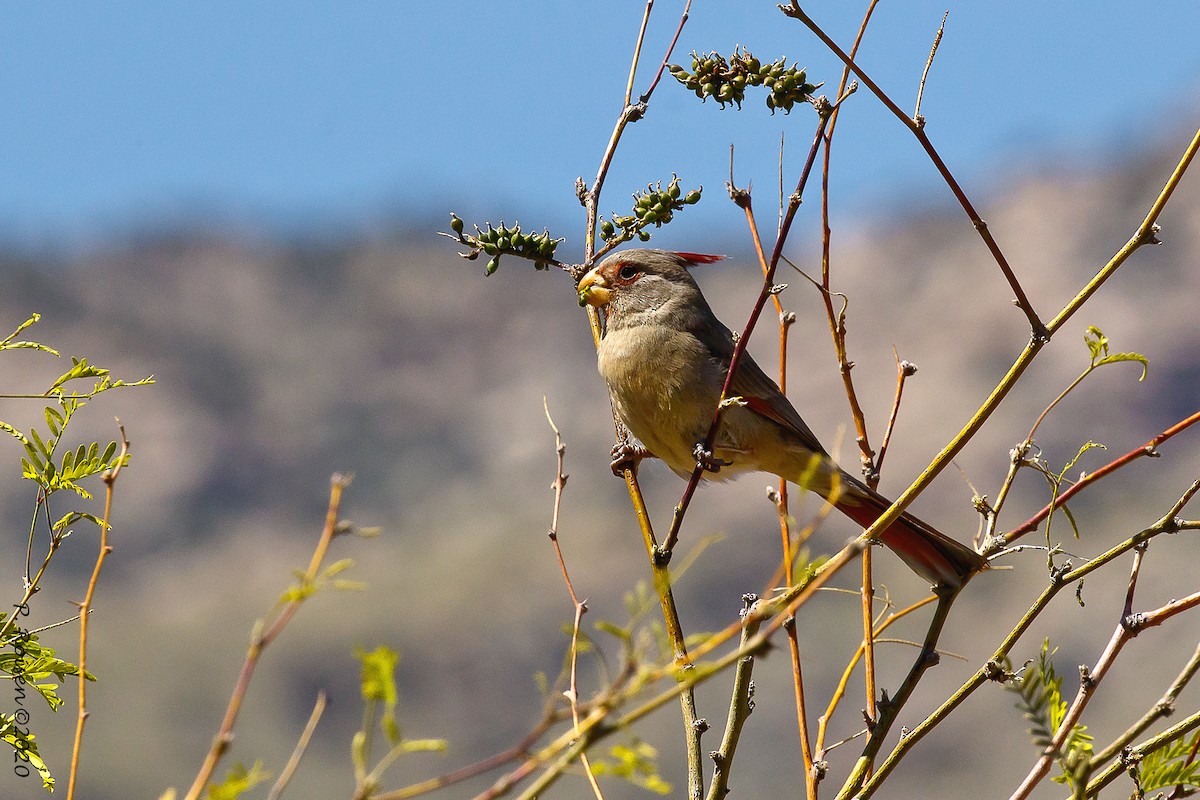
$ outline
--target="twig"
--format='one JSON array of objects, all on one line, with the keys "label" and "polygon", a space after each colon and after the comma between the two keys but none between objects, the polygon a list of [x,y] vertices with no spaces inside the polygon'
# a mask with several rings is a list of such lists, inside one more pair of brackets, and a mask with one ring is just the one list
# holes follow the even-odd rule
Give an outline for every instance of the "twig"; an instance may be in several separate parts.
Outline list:
[{"label": "twig", "polygon": [[[1184,598],[1174,601],[1143,615],[1123,615],[1106,648],[1094,667],[1082,675],[1080,688],[1049,745],[1020,786],[1012,795],[1010,800],[1022,800],[1028,796],[1049,770],[1055,756],[1060,752],[1098,686],[1122,648],[1144,628],[1156,626],[1176,615],[1200,605],[1200,593],[1195,593]],[[1136,579],[1136,575],[1144,548],[1139,548],[1135,553],[1134,574],[1131,578],[1131,588]]]},{"label": "twig", "polygon": [[[233,729],[251,679],[263,652],[280,634],[295,614],[308,595],[302,592],[283,605],[268,626],[266,620],[260,621],[250,645],[221,724],[203,764],[184,800],[197,800],[205,790],[218,762],[228,749],[233,739]],[[310,584],[316,580],[331,541],[338,531],[338,517],[342,494],[351,481],[348,476],[334,474],[331,479],[330,497],[324,527],[303,578],[304,583]]]},{"label": "twig", "polygon": [[928,75],[935,57],[943,35],[945,24],[949,13],[947,9],[936,33],[919,85],[915,110],[912,119],[919,126],[923,127],[924,119],[920,112],[922,98]]},{"label": "twig", "polygon": [[875,464],[876,470],[880,471],[888,448],[898,413],[906,380],[917,372],[917,366],[911,362],[900,359],[897,353],[893,347],[897,368],[897,384],[891,409]]},{"label": "twig", "polygon": [[278,800],[291,780],[306,750],[327,703],[327,697],[324,690],[320,690],[310,716],[292,753],[267,796],[267,800]]},{"label": "twig", "polygon": [[[735,671],[734,683],[725,731],[719,748],[710,755],[714,763],[713,776],[707,796],[707,800],[722,800],[729,792],[729,780],[733,759],[743,726],[754,708],[752,677],[755,657],[752,651],[738,659]],[[743,650],[757,632],[761,623],[756,619],[747,619],[742,631],[739,649]],[[756,598],[752,595],[747,595],[743,598],[748,607]]]},{"label": "twig", "polygon": [[[860,642],[858,648],[847,664],[825,712],[820,718],[816,746],[816,759],[823,760],[828,749],[824,744],[825,734],[828,724],[845,694],[850,679],[854,669],[864,654],[864,643]],[[877,637],[895,622],[936,600],[936,596],[930,595],[924,599],[888,616],[885,620],[873,627],[873,636]]]},{"label": "twig", "polygon": [[1152,438],[1143,445],[1130,451],[1087,475],[1059,495],[1049,504],[1024,523],[1003,536],[1003,544],[1009,544],[1025,534],[1036,530],[1040,523],[1054,510],[1062,506],[1076,494],[1088,486],[1120,468],[1142,457],[1159,457],[1158,447],[1169,439],[1200,421],[1200,411],[1198,411]]},{"label": "twig", "polygon": [[90,613],[101,570],[106,557],[112,550],[108,538],[115,484],[123,467],[129,451],[129,445],[124,428],[119,419],[115,422],[121,435],[121,448],[114,467],[102,476],[105,487],[105,505],[100,527],[98,553],[83,601],[79,604],[80,640],[78,667],[78,713],[72,749],[67,795],[67,800],[74,800],[84,727],[89,715],[86,704],[87,684],[86,667]]},{"label": "twig", "polygon": [[[1015,385],[1048,340],[1034,335],[980,408],[917,478],[863,534],[862,539],[873,539],[895,522],[912,501],[950,462],[983,425]],[[1200,146],[1200,128],[1196,134],[1136,232],[1128,241],[1082,290],[1071,300],[1046,327],[1051,335],[1062,327],[1074,314],[1128,259],[1140,246],[1155,241],[1156,221]]]},{"label": "twig", "polygon": [[[558,539],[558,525],[562,496],[568,476],[564,473],[565,445],[548,409],[548,402],[544,396],[543,401],[546,418],[555,435],[555,450],[557,459],[556,476],[551,486],[554,492],[554,497],[551,526],[548,535],[553,545],[573,607],[574,613],[570,648],[569,687],[566,695],[570,704],[573,724],[577,733],[579,728],[579,711],[577,673],[578,639],[582,617],[587,610],[586,601],[580,601],[574,590]],[[603,800],[603,795],[597,782],[586,753],[580,753],[580,760],[591,788],[598,800]]]},{"label": "twig", "polygon": [[838,800],[844,800],[855,795],[855,790],[865,782],[873,768],[875,759],[892,726],[899,717],[899,712],[905,705],[926,671],[939,662],[937,644],[953,603],[962,587],[943,586],[937,588],[937,604],[925,635],[921,650],[905,678],[886,704],[880,704],[878,717],[860,756],[838,795]]},{"label": "twig", "polygon": [[1043,752],[1020,785],[1011,795],[1010,800],[1024,800],[1048,773],[1055,759],[1062,751],[1099,684],[1123,647],[1137,633],[1133,627],[1132,610],[1133,598],[1146,548],[1144,543],[1135,549],[1124,608],[1108,644],[1092,669],[1080,668],[1081,678],[1078,691]]},{"label": "twig", "polygon": [[1060,591],[1158,535],[1183,530],[1200,530],[1200,522],[1179,521],[1176,517],[1183,505],[1200,490],[1200,480],[1188,488],[1167,513],[1152,525],[1140,531],[1107,551],[1064,573],[1057,574],[998,646],[991,657],[952,695],[901,739],[873,775],[863,786],[859,796],[864,800],[874,792],[909,751],[928,733],[955,710],[965,699],[986,682],[1007,680],[1001,665],[1016,644]]},{"label": "twig", "polygon": [[641,95],[637,103],[632,103],[633,85],[644,39],[649,16],[655,0],[647,0],[644,16],[635,47],[624,104],[600,163],[595,180],[584,196],[584,203],[587,214],[585,237],[585,262],[573,277],[578,281],[590,266],[595,253],[595,238],[598,215],[599,197],[617,147],[626,126],[642,117],[652,93],[657,86],[689,15],[691,0],[686,3],[675,34],[663,58],[657,74],[645,93]]},{"label": "twig", "polygon": [[[801,658],[794,619],[791,624],[785,625],[793,675],[793,686],[797,717],[797,727],[801,750],[808,800],[815,800],[815,787],[812,752],[809,740]],[[795,558],[793,553],[789,520],[787,480],[780,478],[774,499],[780,524],[784,586],[791,587],[794,582],[793,567]],[[731,198],[744,210],[757,257],[765,278],[770,272],[751,202],[738,203],[741,191],[736,187],[733,174],[733,148],[731,144],[730,153],[730,178],[727,185]],[[788,333],[796,318],[795,313],[784,310],[778,294],[771,295],[779,320],[779,391],[787,396],[787,365]],[[781,135],[779,162],[780,220],[783,214],[783,140]]]},{"label": "twig", "polygon": [[[800,203],[800,199],[812,169],[820,142],[832,108],[827,106],[820,114],[820,120],[805,164],[795,190],[791,198],[781,231],[776,241],[764,278],[763,286],[744,329],[736,342],[719,399],[702,448],[708,452],[712,451],[725,409],[725,401],[748,343],[768,298],[777,291],[774,279],[783,246]],[[677,540],[682,521],[705,468],[703,464],[698,462],[688,482],[680,502],[675,508],[670,529],[661,549],[664,557],[669,556]],[[751,204],[750,192],[741,189],[741,202]]]},{"label": "twig", "polygon": [[1122,772],[1128,769],[1128,764],[1134,763],[1150,753],[1170,743],[1179,739],[1200,726],[1200,712],[1196,712],[1183,720],[1142,743],[1130,749],[1128,758],[1114,761],[1087,784],[1085,797],[1095,797],[1106,786]]},{"label": "twig", "polygon": [[[829,189],[832,140],[840,114],[840,105],[832,114],[824,136],[821,192],[822,265],[821,294],[834,346],[834,352],[855,427],[862,471],[870,488],[877,488],[880,472],[871,447],[864,414],[858,399],[851,373],[853,363],[848,359],[846,346],[845,303],[840,313],[835,313],[830,281],[831,238]],[[874,645],[873,606],[874,598],[872,549],[868,547],[862,551],[862,603],[863,637],[861,651],[864,658],[864,689],[867,719],[873,721],[877,718]],[[851,48],[851,55],[856,54],[878,1],[870,0]],[[844,67],[838,85],[839,97],[851,89],[849,67]],[[809,800],[816,800],[815,780],[810,778],[808,789],[810,793]]]},{"label": "twig", "polygon": [[[627,125],[643,116],[650,97],[657,85],[689,16],[691,0],[687,0],[674,36],[661,62],[657,75],[637,103],[632,103],[632,87],[645,35],[647,22],[654,0],[648,0],[633,56],[624,107],[618,117],[591,187],[584,191],[581,179],[578,186],[586,214],[584,265],[571,273],[577,282],[592,264],[596,253],[595,242],[600,196],[618,144]],[[666,630],[674,651],[674,662],[681,672],[689,666],[686,644],[672,592],[670,575],[666,562],[658,558],[659,549],[637,478],[636,468],[632,467],[623,472],[626,485],[651,563],[654,586],[662,608]],[[680,693],[689,768],[688,800],[700,800],[703,793],[703,758],[700,741],[703,726],[690,691]],[[589,306],[587,311],[594,344],[598,347],[602,334],[600,316],[596,309]],[[612,414],[617,442],[628,442],[628,433],[613,407]]]},{"label": "twig", "polygon": [[[543,717],[522,740],[512,747],[467,766],[428,780],[400,789],[376,795],[371,800],[407,800],[484,774],[528,754],[533,745],[559,720],[559,715],[548,707]],[[523,769],[522,777],[536,768],[539,762],[522,764],[518,769]],[[519,781],[518,777],[511,780],[513,784]]]},{"label": "twig", "polygon": [[1137,737],[1157,721],[1172,714],[1179,694],[1195,676],[1200,667],[1200,644],[1164,694],[1146,713],[1143,717],[1092,758],[1089,764],[1089,772],[1094,771],[1114,757]]},{"label": "twig", "polygon": [[[822,273],[819,285],[833,343],[835,356],[856,431],[856,440],[859,446],[861,467],[869,485],[874,489],[878,481],[878,472],[874,464],[875,454],[871,447],[863,411],[854,386],[851,370],[854,365],[848,359],[845,341],[845,303],[840,312],[835,312],[831,286],[830,171],[833,136],[840,117],[840,105],[833,111],[824,139],[821,189]],[[864,14],[850,51],[852,56],[857,53],[878,0],[871,0]],[[844,66],[839,82],[838,96],[852,90],[849,66]]]},{"label": "twig", "polygon": [[800,21],[818,37],[832,53],[841,59],[896,117],[903,122],[916,137],[927,154],[968,216],[996,261],[1014,293],[1017,304],[1025,314],[1031,327],[1033,339],[1045,339],[1051,333],[1037,315],[1015,275],[984,221],[979,215],[926,135],[923,128],[905,114],[877,84],[805,13],[796,0],[792,0],[790,6],[779,6],[784,14]]}]

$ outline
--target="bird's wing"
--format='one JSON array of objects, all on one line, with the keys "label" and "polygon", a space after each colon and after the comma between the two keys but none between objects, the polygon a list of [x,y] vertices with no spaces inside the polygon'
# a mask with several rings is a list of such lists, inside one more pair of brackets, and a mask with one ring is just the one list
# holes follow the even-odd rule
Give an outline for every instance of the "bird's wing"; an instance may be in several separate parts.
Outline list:
[{"label": "bird's wing", "polygon": [[744,353],[730,389],[732,395],[742,396],[749,409],[775,422],[794,435],[806,449],[819,453],[825,452],[814,434],[790,402],[780,391],[776,383],[767,376],[748,354]]},{"label": "bird's wing", "polygon": [[[750,410],[774,422],[795,436],[804,447],[816,453],[826,453],[816,437],[787,398],[781,393],[776,383],[766,375],[749,354],[744,352],[739,362],[738,369],[730,389],[731,396],[741,396]],[[732,358],[734,347],[732,333],[722,324],[717,321],[715,327],[705,326],[693,332],[726,371]]]}]

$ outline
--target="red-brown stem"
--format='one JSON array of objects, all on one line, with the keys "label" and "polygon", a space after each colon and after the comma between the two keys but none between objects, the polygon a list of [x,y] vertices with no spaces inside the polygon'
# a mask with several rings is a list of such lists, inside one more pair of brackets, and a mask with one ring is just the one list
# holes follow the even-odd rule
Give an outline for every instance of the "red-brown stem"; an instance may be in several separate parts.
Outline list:
[{"label": "red-brown stem", "polygon": [[122,442],[120,452],[113,469],[104,474],[103,479],[105,486],[105,505],[100,527],[99,550],[83,601],[79,604],[80,612],[80,646],[78,664],[79,673],[78,694],[78,713],[73,743],[68,783],[67,800],[74,800],[80,759],[84,726],[89,715],[86,704],[87,683],[86,672],[89,623],[91,607],[104,561],[112,549],[108,542],[108,537],[114,493],[114,486],[128,454],[129,445],[123,425],[117,420]]},{"label": "red-brown stem", "polygon": [[1200,410],[1157,435],[1144,444],[1132,450],[1082,478],[1056,498],[1023,524],[1003,536],[1004,543],[1008,544],[1028,533],[1036,530],[1043,520],[1085,488],[1115,471],[1143,457],[1154,457],[1158,455],[1157,448],[1169,439],[1200,421]]},{"label": "red-brown stem", "polygon": [[[434,791],[484,774],[528,754],[533,745],[545,734],[556,721],[556,716],[548,712],[521,741],[512,747],[470,765],[429,780],[401,789],[376,795],[372,800],[404,800]],[[532,759],[521,764],[517,769],[524,769],[523,775],[527,775],[541,763]]]},{"label": "red-brown stem", "polygon": [[781,7],[785,15],[799,20],[815,34],[829,50],[842,60],[893,114],[913,133],[967,215],[1000,268],[1014,293],[1017,304],[1027,316],[1034,338],[1045,339],[1049,337],[1049,332],[1034,310],[1024,291],[998,245],[992,236],[985,221],[981,218],[926,135],[922,126],[903,112],[899,107],[855,62],[852,56],[847,54],[802,10],[796,0],[792,0],[790,7]]},{"label": "red-brown stem", "polygon": [[[631,66],[625,101],[600,162],[594,182],[583,197],[586,214],[584,265],[571,273],[577,282],[592,264],[596,252],[595,243],[600,195],[619,142],[627,125],[641,117],[688,18],[691,0],[687,0],[674,37],[663,58],[657,75],[637,104],[631,103],[632,90],[646,29],[645,21],[640,29]],[[636,467],[624,470],[624,478],[638,524],[650,559],[654,585],[663,613],[665,626],[674,651],[674,662],[681,669],[689,664],[685,640],[671,588],[670,574],[665,560],[660,558],[660,552],[637,478]],[[692,692],[684,689],[680,695],[689,767],[689,800],[698,800],[703,792],[703,768],[698,717]],[[601,327],[599,313],[590,305],[587,312],[594,343],[598,347],[601,337]],[[612,412],[617,442],[627,441],[627,433],[614,408]],[[654,0],[648,0],[643,19],[648,19]],[[524,774],[533,770],[532,765]]]},{"label": "red-brown stem", "polygon": [[[807,720],[801,658],[795,624],[786,626],[792,663],[794,692],[807,800],[816,800],[816,783]],[[780,523],[782,543],[784,578],[785,587],[793,586],[793,569],[794,559],[788,522],[787,481],[781,479],[778,486],[776,505]],[[779,318],[779,390],[786,395],[787,336],[790,325],[778,296],[771,295]],[[747,199],[744,208],[756,253],[765,279],[769,272],[769,268],[751,203]]]},{"label": "red-brown stem", "polygon": [[[709,429],[704,441],[704,450],[712,452],[718,429],[725,410],[724,401],[729,395],[729,390],[750,338],[769,296],[773,294],[774,278],[783,247],[800,204],[800,199],[812,169],[823,134],[829,119],[829,113],[821,114],[808,156],[775,243],[762,288],[745,327],[734,347],[726,377]],[[704,466],[698,463],[690,478],[680,502],[675,510],[671,528],[662,546],[664,553],[670,553],[677,540],[682,521],[704,470]],[[743,200],[748,206],[751,202],[750,194],[746,192]]]},{"label": "red-brown stem", "polygon": [[1021,784],[1009,800],[1024,800],[1049,771],[1055,758],[1059,755],[1098,687],[1124,646],[1146,628],[1159,625],[1177,614],[1200,605],[1200,592],[1173,601],[1153,611],[1138,615],[1132,614],[1132,599],[1146,545],[1136,548],[1123,612],[1108,644],[1094,666],[1082,677],[1079,690],[1059,725],[1051,741]]},{"label": "red-brown stem", "polygon": [[[831,233],[829,201],[829,185],[832,141],[840,110],[834,109],[824,137],[821,194],[822,258],[821,295],[826,312],[840,374],[856,431],[856,438],[860,451],[860,460],[868,483],[873,489],[878,485],[879,472],[870,443],[864,415],[853,382],[845,341],[845,328],[834,309],[830,278]],[[864,683],[867,716],[871,721],[877,717],[873,626],[873,602],[872,549],[865,548],[862,555],[862,615],[863,623]],[[870,0],[851,48],[851,55],[857,54],[878,0]],[[843,68],[838,88],[839,97],[845,92],[849,83],[850,70],[848,66]]]},{"label": "red-brown stem", "polygon": [[[587,610],[586,604],[580,601],[573,587],[558,538],[558,524],[563,493],[568,476],[564,473],[565,446],[560,433],[549,413],[548,404],[544,397],[544,405],[547,419],[555,435],[556,476],[552,486],[554,493],[551,526],[548,532],[572,603],[574,612],[570,651],[569,684],[568,696],[574,729],[579,732],[579,710],[577,672],[578,640],[582,617]],[[580,754],[580,760],[587,778],[597,798],[604,800],[585,751]]]},{"label": "red-brown stem", "polygon": [[[252,641],[249,647],[219,730],[201,768],[184,800],[198,800],[205,790],[219,761],[228,749],[233,737],[233,730],[251,679],[263,652],[283,630],[305,600],[308,595],[301,595],[291,600],[282,608],[272,624]],[[330,498],[324,527],[304,577],[306,583],[314,582],[338,527],[338,516],[342,494],[350,479],[336,473],[331,480]]]},{"label": "red-brown stem", "polygon": [[893,347],[897,368],[897,384],[891,409],[876,461],[876,471],[881,470],[900,407],[904,386],[907,378],[915,368],[910,364],[901,360]]}]

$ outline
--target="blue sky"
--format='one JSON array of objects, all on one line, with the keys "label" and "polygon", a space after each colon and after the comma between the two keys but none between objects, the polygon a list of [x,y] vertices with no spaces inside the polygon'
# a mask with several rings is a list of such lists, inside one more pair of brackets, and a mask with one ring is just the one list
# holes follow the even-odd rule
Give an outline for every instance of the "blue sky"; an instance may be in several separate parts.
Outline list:
[{"label": "blue sky", "polygon": [[[443,219],[450,207],[469,217],[518,217],[529,223],[579,227],[571,183],[578,174],[590,179],[615,119],[644,2],[633,0],[588,4],[539,0],[506,3],[313,0],[289,3],[250,0],[66,3],[0,3],[0,239],[26,244],[68,242],[151,224],[175,224],[197,217],[284,232],[403,219],[419,224]],[[956,173],[977,190],[1049,164],[1100,164],[1162,130],[1195,121],[1200,104],[1200,2],[1164,0],[1150,4],[883,0],[859,60],[908,110],[934,33],[947,6],[951,17],[923,101],[930,135]],[[661,86],[646,120],[632,127],[615,164],[604,207],[623,211],[629,191],[678,171],[686,186],[703,184],[711,191],[692,218],[705,229],[729,212],[721,206],[730,143],[737,145],[737,177],[767,191],[775,187],[779,135],[785,134],[792,182],[814,125],[807,109],[771,118],[757,96],[739,114],[704,105],[669,79]],[[882,211],[913,196],[936,196],[937,178],[912,139],[865,91],[853,98],[842,123],[835,167],[841,209]],[[740,42],[765,59],[784,55],[808,67],[811,79],[837,83],[838,65],[800,24],[782,17],[771,0],[695,1],[674,60],[685,62],[691,49],[729,51]],[[805,7],[839,42],[850,43],[864,4],[816,0]],[[648,37],[643,87],[677,22],[681,1],[657,0]]]}]

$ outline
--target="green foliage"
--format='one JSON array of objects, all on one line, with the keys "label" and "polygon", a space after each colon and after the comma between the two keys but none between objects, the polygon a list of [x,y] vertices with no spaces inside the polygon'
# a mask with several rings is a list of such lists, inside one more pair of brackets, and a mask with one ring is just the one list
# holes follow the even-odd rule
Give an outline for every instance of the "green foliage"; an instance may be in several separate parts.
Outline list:
[{"label": "green foliage", "polygon": [[[400,656],[397,651],[382,645],[371,651],[356,649],[355,656],[361,663],[361,691],[364,702],[364,719],[362,728],[354,734],[351,744],[351,755],[357,786],[355,797],[370,797],[378,786],[384,772],[399,756],[419,752],[440,752],[448,749],[448,743],[441,739],[404,739],[395,714],[398,700],[395,672]],[[379,728],[387,738],[391,746],[390,750],[372,769],[369,765],[375,717],[379,718]]]},{"label": "green foliage", "polygon": [[452,234],[444,234],[470,249],[460,255],[469,260],[476,260],[481,253],[491,257],[486,266],[486,274],[491,276],[498,268],[501,256],[506,254],[532,260],[536,269],[545,271],[553,261],[557,246],[563,239],[554,239],[546,229],[539,233],[525,233],[518,222],[512,228],[506,227],[502,221],[499,227],[495,227],[489,222],[485,230],[475,225],[475,234],[464,234],[464,222],[451,212],[451,224]]},{"label": "green foliage", "polygon": [[401,734],[395,715],[398,696],[395,680],[395,672],[400,656],[397,651],[382,645],[369,652],[361,649],[356,649],[355,656],[361,663],[361,691],[365,703],[382,706],[383,712],[380,718],[381,728],[391,744],[395,745],[401,740]]},{"label": "green foliage", "polygon": [[1138,381],[1143,381],[1146,377],[1149,363],[1146,357],[1138,353],[1133,352],[1109,354],[1109,341],[1099,328],[1092,326],[1088,326],[1084,338],[1091,354],[1091,370],[1108,364],[1126,362],[1136,362],[1142,364],[1142,372]]},{"label": "green foliage", "polygon": [[[12,714],[0,713],[0,739],[14,749],[14,763],[27,763],[37,771],[42,780],[43,786],[47,791],[53,791],[55,781],[47,765],[40,755],[35,741],[36,737],[28,727],[28,717],[21,709]],[[21,725],[22,720],[26,725]]]},{"label": "green foliage", "polygon": [[[57,657],[53,650],[39,643],[37,635],[16,625],[16,618],[29,612],[29,604],[53,556],[78,521],[104,525],[98,516],[75,508],[52,517],[50,511],[59,492],[65,491],[86,501],[93,497],[81,482],[126,464],[127,457],[118,453],[118,442],[66,444],[67,429],[78,411],[92,399],[108,390],[152,384],[152,377],[132,382],[114,378],[109,370],[89,363],[86,358],[71,358],[71,366],[38,395],[14,394],[12,398],[50,401],[43,408],[44,430],[35,425],[23,430],[0,419],[0,430],[10,435],[24,449],[20,460],[22,477],[37,484],[39,489],[30,527],[24,576],[24,595],[10,606],[19,611],[11,616],[0,612],[0,677],[12,680],[20,699],[26,686],[38,693],[53,711],[65,703],[56,691],[66,676],[79,676],[79,667]],[[21,706],[12,714],[0,714],[0,738],[15,750],[17,759],[26,762],[40,773],[45,789],[53,789],[54,781],[47,766],[38,753],[34,735],[28,728],[29,712]],[[59,357],[59,352],[43,343],[16,338],[39,321],[41,315],[33,314],[0,342],[0,351],[24,349]],[[31,563],[38,523],[44,519],[49,533],[49,542],[39,570]]]},{"label": "green foliage", "polygon": [[608,756],[591,762],[594,775],[611,775],[623,779],[636,786],[661,795],[669,795],[672,790],[672,785],[660,776],[657,761],[658,751],[651,745],[636,738],[628,745],[614,745],[610,750]]},{"label": "green foliage", "polygon": [[773,115],[777,108],[789,114],[796,102],[812,102],[812,94],[819,86],[807,82],[806,72],[795,64],[788,68],[785,57],[769,63],[763,63],[744,48],[736,48],[728,59],[715,51],[704,55],[692,52],[692,71],[688,72],[684,67],[672,64],[667,67],[676,80],[704,101],[712,96],[722,108],[731,103],[740,109],[747,87],[763,87],[770,89],[765,102]]},{"label": "green foliage", "polygon": [[[1048,638],[1043,644],[1038,656],[1026,665],[1023,676],[1006,686],[1018,695],[1017,706],[1031,725],[1029,732],[1034,745],[1043,750],[1052,745],[1054,735],[1064,720],[1068,705],[1061,692],[1062,677],[1057,675],[1051,658],[1058,649],[1051,650]],[[1070,732],[1057,759],[1063,773],[1052,779],[1059,783],[1065,783],[1074,787],[1093,753],[1092,736],[1086,732],[1086,726],[1076,725]],[[1008,664],[1005,671],[1011,671]]]},{"label": "green foliage", "polygon": [[220,784],[211,784],[208,788],[208,794],[209,800],[236,800],[244,793],[270,778],[271,774],[265,771],[261,761],[256,761],[251,768],[247,769],[240,763],[236,764],[229,772],[225,780]]},{"label": "green foliage", "polygon": [[[13,633],[4,640],[5,649],[0,651],[0,673],[33,689],[44,699],[52,710],[58,710],[65,702],[56,693],[59,683],[49,683],[45,681],[53,675],[60,683],[68,676],[80,675],[78,666],[57,658],[53,649],[41,645],[36,634],[22,629],[14,624],[10,629]],[[95,677],[88,672],[84,677],[94,681]],[[0,620],[5,616],[0,613]]]},{"label": "green foliage", "polygon": [[1174,741],[1145,755],[1137,768],[1137,781],[1141,795],[1167,787],[1182,786],[1186,789],[1200,789],[1200,761],[1193,761],[1193,753],[1200,744],[1200,731],[1194,737]]}]

